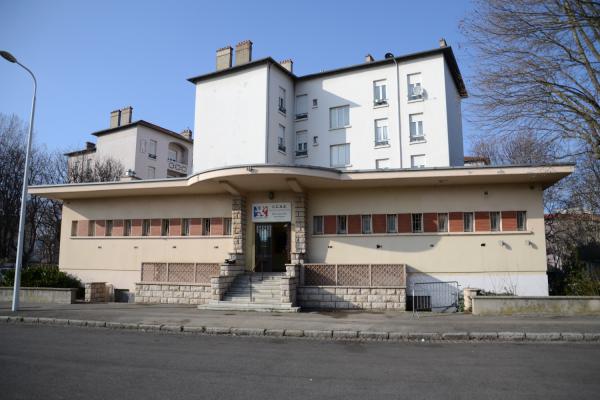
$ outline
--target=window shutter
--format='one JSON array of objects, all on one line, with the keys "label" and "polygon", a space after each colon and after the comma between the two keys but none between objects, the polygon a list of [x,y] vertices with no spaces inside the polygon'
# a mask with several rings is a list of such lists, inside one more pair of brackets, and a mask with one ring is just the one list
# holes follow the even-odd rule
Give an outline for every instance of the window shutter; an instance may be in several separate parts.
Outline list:
[{"label": "window shutter", "polygon": [[475,212],[475,231],[485,232],[491,230],[490,221],[490,216],[489,212]]},{"label": "window shutter", "polygon": [[407,233],[412,232],[412,225],[411,214],[405,214],[407,213],[403,214],[398,214],[398,232],[401,233]]},{"label": "window shutter", "polygon": [[347,222],[348,226],[348,233],[351,234],[360,234],[362,230],[361,229],[361,224],[362,222],[361,215],[349,215],[348,218]]},{"label": "window shutter", "polygon": [[324,216],[324,234],[335,234],[336,232],[336,216],[334,215],[326,215],[328,216]]}]

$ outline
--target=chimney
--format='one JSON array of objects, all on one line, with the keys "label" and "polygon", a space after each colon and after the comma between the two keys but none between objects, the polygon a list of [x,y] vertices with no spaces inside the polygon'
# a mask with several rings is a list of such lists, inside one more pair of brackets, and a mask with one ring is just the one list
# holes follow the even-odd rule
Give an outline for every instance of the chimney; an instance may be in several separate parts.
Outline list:
[{"label": "chimney", "polygon": [[86,150],[91,150],[95,149],[96,146],[95,143],[91,142],[86,142]]},{"label": "chimney", "polygon": [[236,66],[248,63],[252,60],[252,43],[249,39],[244,41],[240,42],[236,45],[235,52],[235,64]]},{"label": "chimney", "polygon": [[228,46],[221,48],[216,51],[216,69],[217,71],[229,68],[232,66],[232,52],[233,50],[231,46]]},{"label": "chimney", "polygon": [[131,106],[130,106],[123,108],[121,111],[120,126],[126,125],[131,123],[132,121],[132,110],[133,110]]},{"label": "chimney", "polygon": [[189,140],[192,140],[192,132],[189,128],[185,128],[180,134],[185,138]]},{"label": "chimney", "polygon": [[371,54],[367,54],[365,57],[365,63],[370,63],[375,61],[375,60]]},{"label": "chimney", "polygon": [[121,116],[121,110],[115,110],[111,112],[110,117],[110,124],[109,128],[114,128],[120,126]]},{"label": "chimney", "polygon": [[281,61],[278,63],[291,73],[293,73],[293,60],[291,59],[288,59]]},{"label": "chimney", "polygon": [[439,46],[440,48],[444,48],[447,47],[447,43],[445,39],[444,38],[440,38],[442,39],[439,39]]}]

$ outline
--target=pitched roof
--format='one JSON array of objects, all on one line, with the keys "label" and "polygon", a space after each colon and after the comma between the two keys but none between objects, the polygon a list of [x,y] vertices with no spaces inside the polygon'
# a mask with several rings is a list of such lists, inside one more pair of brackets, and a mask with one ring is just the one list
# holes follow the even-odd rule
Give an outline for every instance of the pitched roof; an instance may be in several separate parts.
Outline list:
[{"label": "pitched roof", "polygon": [[97,137],[112,133],[117,132],[121,130],[132,128],[138,126],[143,126],[165,134],[184,141],[189,143],[193,143],[193,139],[188,139],[181,135],[175,132],[159,126],[148,122],[144,120],[139,120],[128,124],[115,127],[98,131],[91,133],[93,135]]}]

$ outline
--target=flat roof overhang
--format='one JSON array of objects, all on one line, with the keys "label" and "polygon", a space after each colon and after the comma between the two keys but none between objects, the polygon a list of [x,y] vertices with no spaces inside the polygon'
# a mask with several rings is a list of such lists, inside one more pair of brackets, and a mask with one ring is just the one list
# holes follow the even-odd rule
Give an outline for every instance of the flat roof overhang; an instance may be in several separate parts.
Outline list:
[{"label": "flat roof overhang", "polygon": [[574,171],[574,164],[554,164],[541,166],[514,166],[458,167],[438,168],[342,171],[330,168],[277,165],[250,165],[236,166],[204,171],[187,177],[156,180],[146,180],[119,182],[72,184],[33,186],[28,190],[32,195],[61,200],[74,199],[143,196],[210,194],[242,194],[250,192],[271,191],[290,191],[301,192],[306,190],[335,189],[363,189],[381,187],[408,187],[495,184],[542,184],[545,189]]}]

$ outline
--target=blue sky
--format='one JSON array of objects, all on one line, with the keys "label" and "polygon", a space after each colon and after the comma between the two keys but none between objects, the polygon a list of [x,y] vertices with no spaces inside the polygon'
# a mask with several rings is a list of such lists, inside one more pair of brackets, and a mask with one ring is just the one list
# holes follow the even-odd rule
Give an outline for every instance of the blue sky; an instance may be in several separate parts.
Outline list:
[{"label": "blue sky", "polygon": [[[194,126],[194,86],[186,78],[215,70],[215,49],[228,44],[233,46],[241,40],[250,39],[254,42],[253,58],[271,56],[278,60],[293,58],[295,72],[300,75],[362,62],[365,54],[370,53],[378,60],[388,51],[398,55],[435,48],[439,38],[444,37],[453,48],[463,75],[468,77],[471,63],[465,51],[465,41],[458,29],[459,23],[473,5],[468,1],[293,1],[163,1],[147,0],[130,1],[0,0],[0,49],[8,50],[35,73],[38,80],[38,100],[35,125],[36,143],[52,149],[67,150],[81,148],[86,140],[95,139],[88,133],[109,127],[109,111],[129,105],[134,107],[134,120],[143,119],[175,131]],[[27,74],[15,65],[0,59],[0,113],[14,113],[28,121],[31,95],[31,82]],[[466,139],[473,130],[467,121],[463,121]]]}]

